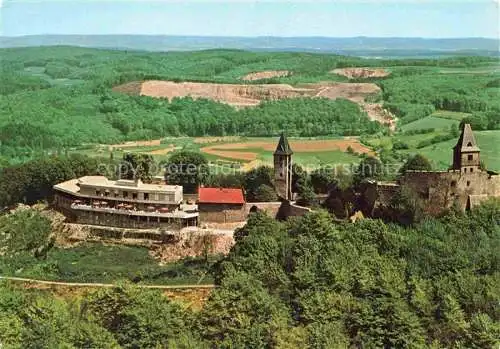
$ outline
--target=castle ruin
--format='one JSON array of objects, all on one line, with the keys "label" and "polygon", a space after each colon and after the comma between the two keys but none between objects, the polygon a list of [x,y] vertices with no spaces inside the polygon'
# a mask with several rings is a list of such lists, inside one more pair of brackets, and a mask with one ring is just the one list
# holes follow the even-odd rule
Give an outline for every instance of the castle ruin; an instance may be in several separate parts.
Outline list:
[{"label": "castle ruin", "polygon": [[429,214],[435,215],[455,205],[462,210],[467,210],[492,197],[500,197],[500,175],[482,167],[480,159],[480,151],[470,125],[465,123],[457,143],[453,149],[453,164],[447,171],[407,171],[395,182],[373,182],[371,193],[376,193],[372,198],[372,210],[389,205],[395,194],[403,188],[407,188],[415,193],[424,203],[424,209]]}]

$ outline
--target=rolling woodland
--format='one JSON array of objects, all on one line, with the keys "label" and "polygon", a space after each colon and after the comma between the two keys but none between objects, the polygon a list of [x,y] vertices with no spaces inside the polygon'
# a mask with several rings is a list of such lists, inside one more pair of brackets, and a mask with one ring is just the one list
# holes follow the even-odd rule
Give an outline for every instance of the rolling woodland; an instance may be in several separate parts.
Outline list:
[{"label": "rolling woodland", "polygon": [[[470,122],[485,140],[498,140],[500,121],[498,58],[469,56],[429,59],[368,59],[327,54],[250,52],[235,50],[157,53],[62,47],[0,49],[0,276],[27,277],[35,279],[114,283],[115,288],[59,289],[28,287],[0,279],[0,348],[280,348],[497,348],[500,340],[500,201],[492,199],[466,213],[452,208],[438,217],[427,217],[412,196],[400,196],[391,204],[397,216],[348,222],[356,207],[355,192],[364,179],[386,180],[412,169],[431,170],[434,165],[423,156],[411,154],[416,148],[423,153],[444,148],[446,162],[462,122]],[[160,265],[147,248],[90,242],[76,246],[61,246],[48,208],[36,208],[38,202],[50,203],[53,184],[72,178],[97,173],[98,163],[116,165],[125,160],[142,166],[145,181],[154,174],[147,171],[154,158],[150,155],[127,154],[122,158],[87,156],[72,151],[96,145],[184,136],[275,136],[283,131],[295,137],[330,137],[359,136],[360,141],[374,150],[376,157],[360,155],[353,168],[368,166],[372,172],[352,175],[319,168],[309,173],[294,164],[292,184],[301,204],[315,209],[304,216],[281,221],[259,212],[250,214],[247,224],[234,232],[235,244],[227,256],[207,254]],[[286,84],[298,88],[304,84],[346,82],[371,82],[381,90],[359,103],[353,100],[302,97],[282,99],[265,98],[259,106],[240,108],[205,98],[177,97],[170,100],[117,92],[113,87],[137,81],[158,80],[241,84],[245,74],[272,70],[293,73],[244,83],[265,85]],[[211,172],[195,173],[192,178],[171,175],[171,183],[213,186],[244,187],[249,201],[275,201],[272,168],[262,166],[234,176],[217,175]],[[212,283],[214,288],[201,307],[166,296],[162,291],[137,287],[146,284],[197,284]],[[370,119],[361,103],[380,103],[397,118],[395,130]],[[332,73],[335,68],[370,67],[389,71],[385,76],[352,78]],[[182,149],[165,158],[168,163],[208,163],[199,152]],[[384,164],[403,164],[399,173],[383,173]],[[315,196],[329,194],[324,204],[318,203]],[[13,210],[18,203],[35,206]]]}]

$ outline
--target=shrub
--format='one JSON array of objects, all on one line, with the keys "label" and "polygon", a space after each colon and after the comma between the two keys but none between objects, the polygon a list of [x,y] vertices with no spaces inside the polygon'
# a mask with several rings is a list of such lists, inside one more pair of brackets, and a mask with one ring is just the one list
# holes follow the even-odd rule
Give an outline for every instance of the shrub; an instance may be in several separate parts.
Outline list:
[{"label": "shrub", "polygon": [[410,170],[419,171],[431,171],[432,169],[432,165],[428,159],[422,155],[421,154],[417,154],[407,160],[403,165],[400,170],[401,173],[405,173],[405,172]]},{"label": "shrub", "polygon": [[258,188],[256,192],[255,199],[258,202],[273,202],[278,200],[278,197],[276,192],[274,188],[268,185],[264,184],[263,184],[258,187]]}]

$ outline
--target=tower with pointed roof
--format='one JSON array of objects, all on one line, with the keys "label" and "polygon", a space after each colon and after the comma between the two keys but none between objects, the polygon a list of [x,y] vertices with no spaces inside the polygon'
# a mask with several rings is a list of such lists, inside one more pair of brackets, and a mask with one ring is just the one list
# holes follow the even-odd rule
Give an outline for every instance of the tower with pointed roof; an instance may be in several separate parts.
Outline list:
[{"label": "tower with pointed roof", "polygon": [[480,169],[480,150],[477,144],[473,133],[470,124],[464,124],[462,131],[457,143],[453,149],[453,163],[452,170],[458,170],[464,173],[471,173],[476,171]]},{"label": "tower with pointed roof", "polygon": [[278,145],[273,155],[274,159],[274,171],[275,187],[278,195],[283,199],[288,200],[292,200],[292,156],[293,152],[286,137],[283,132],[280,137]]}]

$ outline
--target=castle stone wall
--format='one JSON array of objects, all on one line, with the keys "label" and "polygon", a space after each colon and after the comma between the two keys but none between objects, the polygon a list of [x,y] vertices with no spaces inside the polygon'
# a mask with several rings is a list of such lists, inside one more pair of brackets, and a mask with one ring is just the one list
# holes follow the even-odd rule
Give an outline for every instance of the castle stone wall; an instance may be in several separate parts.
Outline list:
[{"label": "castle stone wall", "polygon": [[281,202],[261,202],[257,203],[247,203],[245,209],[245,210],[247,217],[249,213],[254,210],[263,211],[268,215],[271,217],[275,218],[277,216],[278,212],[279,211],[282,204]]},{"label": "castle stone wall", "polygon": [[484,195],[490,197],[496,197],[500,196],[500,176],[492,174],[482,170],[478,169],[475,171],[462,172],[458,170],[454,170],[443,172],[435,172],[411,171],[404,174],[400,179],[400,186],[411,188],[427,203],[426,208],[429,213],[437,213],[456,204],[463,210],[466,210],[468,199],[470,195]]}]

